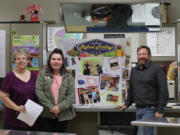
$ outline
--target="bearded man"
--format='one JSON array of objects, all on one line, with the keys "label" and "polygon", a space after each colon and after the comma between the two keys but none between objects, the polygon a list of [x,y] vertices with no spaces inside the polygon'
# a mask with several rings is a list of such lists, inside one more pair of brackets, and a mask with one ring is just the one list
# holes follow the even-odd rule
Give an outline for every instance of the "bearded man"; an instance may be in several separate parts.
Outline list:
[{"label": "bearded man", "polygon": [[[137,48],[137,58],[138,62],[136,66],[131,70],[130,81],[130,86],[128,90],[128,95],[124,105],[117,106],[116,108],[119,108],[123,110],[130,106],[133,103],[137,104],[136,105],[136,119],[152,118],[157,117],[155,118],[159,118],[163,117],[163,111],[168,101],[168,92],[166,75],[162,68],[157,64],[152,63],[151,58],[151,52],[149,47],[147,46],[141,46]],[[153,127],[145,127],[145,135],[152,135],[154,134]],[[141,128],[143,127],[138,127],[138,130],[137,135],[141,135]]]}]

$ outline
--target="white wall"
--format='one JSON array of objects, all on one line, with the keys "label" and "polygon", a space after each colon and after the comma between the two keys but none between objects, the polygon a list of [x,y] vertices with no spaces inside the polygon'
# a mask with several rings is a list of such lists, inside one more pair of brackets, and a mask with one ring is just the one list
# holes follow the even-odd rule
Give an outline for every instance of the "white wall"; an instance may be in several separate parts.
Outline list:
[{"label": "white wall", "polygon": [[172,4],[168,7],[168,18],[169,22],[173,22],[177,20],[178,19],[180,19],[180,13],[179,15],[180,10],[179,5],[180,7],[180,0],[165,0],[167,1]]},{"label": "white wall", "polygon": [[178,19],[180,18],[180,13],[179,15],[180,9],[179,10],[180,0],[163,0],[165,4],[165,2],[170,3],[169,7],[168,5],[168,22],[174,22]]},{"label": "white wall", "polygon": [[[45,14],[39,14],[40,21],[54,21],[59,22],[60,18],[59,13],[59,0],[0,0],[0,22],[17,21],[19,21],[21,13],[26,15],[26,7],[33,4],[40,4],[42,6],[44,13]],[[27,15],[26,20],[29,21],[29,15]]]}]

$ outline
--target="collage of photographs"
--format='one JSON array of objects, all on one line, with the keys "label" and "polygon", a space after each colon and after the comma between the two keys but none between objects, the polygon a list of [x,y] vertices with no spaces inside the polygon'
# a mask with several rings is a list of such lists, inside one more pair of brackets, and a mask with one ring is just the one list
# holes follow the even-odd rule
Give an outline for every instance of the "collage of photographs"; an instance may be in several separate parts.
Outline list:
[{"label": "collage of photographs", "polygon": [[[64,50],[65,56],[65,62],[68,69],[74,70],[75,77],[76,97],[75,102],[75,106],[83,106],[87,107],[94,106],[112,106],[117,105],[124,102],[126,98],[127,94],[127,90],[130,71],[130,64],[131,58],[130,54],[131,50],[130,39],[125,39],[117,40],[104,40],[106,41],[98,40],[82,40],[75,41],[75,39],[68,40],[64,39],[65,47],[61,46]],[[94,52],[95,54],[91,53]]]}]

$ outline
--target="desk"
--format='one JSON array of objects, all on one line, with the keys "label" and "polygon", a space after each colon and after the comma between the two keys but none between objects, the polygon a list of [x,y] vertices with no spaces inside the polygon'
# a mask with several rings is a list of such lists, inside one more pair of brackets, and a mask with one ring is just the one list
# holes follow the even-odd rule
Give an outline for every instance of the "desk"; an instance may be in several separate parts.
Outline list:
[{"label": "desk", "polygon": [[27,131],[13,130],[6,130],[0,129],[0,135],[77,135],[73,133],[59,133],[45,132],[41,132],[31,131]]},{"label": "desk", "polygon": [[154,135],[158,135],[158,131],[157,127],[180,127],[180,118],[174,118],[169,117],[165,118],[152,118],[142,119],[134,121],[131,122],[131,125],[138,126],[142,126],[142,135],[145,135],[144,128],[144,127],[149,126],[153,126],[154,128]]}]

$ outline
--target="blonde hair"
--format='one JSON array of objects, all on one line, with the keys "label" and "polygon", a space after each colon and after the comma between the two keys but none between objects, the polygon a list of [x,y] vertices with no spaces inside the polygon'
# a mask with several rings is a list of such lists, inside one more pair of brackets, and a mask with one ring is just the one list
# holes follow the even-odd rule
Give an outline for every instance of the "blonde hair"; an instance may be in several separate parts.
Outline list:
[{"label": "blonde hair", "polygon": [[20,54],[24,54],[28,60],[28,53],[27,49],[21,48],[19,48],[17,49],[13,52],[13,59],[16,60],[16,56]]}]

